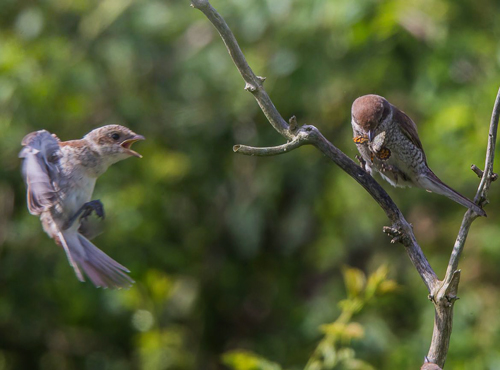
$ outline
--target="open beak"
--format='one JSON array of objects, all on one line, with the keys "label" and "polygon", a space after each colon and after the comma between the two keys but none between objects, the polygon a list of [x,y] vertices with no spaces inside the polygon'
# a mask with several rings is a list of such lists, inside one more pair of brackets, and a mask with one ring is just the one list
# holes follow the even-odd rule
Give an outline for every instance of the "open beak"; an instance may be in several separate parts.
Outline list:
[{"label": "open beak", "polygon": [[375,136],[374,131],[375,130],[369,130],[368,132],[368,136],[369,142],[372,142]]},{"label": "open beak", "polygon": [[131,149],[132,144],[136,142],[141,140],[145,140],[145,137],[141,135],[136,135],[131,138],[125,140],[120,144],[129,154],[137,157],[142,158],[142,155],[132,150]]}]

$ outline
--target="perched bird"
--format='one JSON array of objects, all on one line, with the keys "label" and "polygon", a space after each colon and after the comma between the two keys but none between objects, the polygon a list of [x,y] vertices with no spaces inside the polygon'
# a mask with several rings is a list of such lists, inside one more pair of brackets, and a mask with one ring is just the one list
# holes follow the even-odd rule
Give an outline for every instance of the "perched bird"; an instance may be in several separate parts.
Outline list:
[{"label": "perched bird", "polygon": [[479,215],[486,216],[485,212],[479,206],[446,185],[435,175],[427,165],[426,158],[415,124],[406,114],[391,104],[383,97],[376,95],[365,95],[356,99],[352,106],[352,124],[354,140],[362,157],[365,169],[372,175],[374,170],[393,186],[400,187],[417,187],[443,195],[472,210]]},{"label": "perched bird", "polygon": [[143,157],[130,148],[133,143],[145,138],[120,125],[108,125],[91,131],[81,139],[62,142],[54,135],[45,130],[36,131],[26,135],[22,141],[23,148],[18,156],[23,159],[22,172],[27,189],[27,202],[30,213],[39,216],[44,230],[57,244],[64,248],[69,262],[81,282],[85,281],[81,269],[96,286],[118,288],[130,286],[134,281],[126,274],[129,270],[109,257],[89,241],[95,232],[87,221],[87,217],[94,211],[99,217],[104,218],[103,204],[98,200],[91,200],[92,195],[97,178],[105,172],[110,165],[132,156]]}]

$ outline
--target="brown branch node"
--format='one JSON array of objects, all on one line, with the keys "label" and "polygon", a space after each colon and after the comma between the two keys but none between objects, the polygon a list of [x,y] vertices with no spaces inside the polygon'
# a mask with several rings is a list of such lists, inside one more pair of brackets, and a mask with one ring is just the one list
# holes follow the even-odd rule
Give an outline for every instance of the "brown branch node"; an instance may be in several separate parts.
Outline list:
[{"label": "brown branch node", "polygon": [[478,167],[474,164],[471,165],[471,170],[480,178],[482,178],[483,174],[483,171]]},{"label": "brown branch node", "polygon": [[[480,178],[482,178],[484,173],[483,171],[474,164],[471,165],[471,170]],[[490,177],[491,182],[493,182],[497,180],[498,178],[498,174],[496,173],[492,173],[492,174]]]},{"label": "brown branch node", "polygon": [[289,120],[289,130],[292,134],[298,127],[298,123],[295,115],[293,115]]},{"label": "brown branch node", "polygon": [[251,92],[255,92],[257,89],[257,87],[256,86],[252,84],[247,82],[245,85],[244,90]]},{"label": "brown branch node", "polygon": [[394,227],[384,226],[383,228],[383,232],[387,234],[388,236],[392,238],[390,242],[393,244],[397,243],[401,243],[405,246],[411,245],[412,243],[411,238],[405,230],[400,226]]}]

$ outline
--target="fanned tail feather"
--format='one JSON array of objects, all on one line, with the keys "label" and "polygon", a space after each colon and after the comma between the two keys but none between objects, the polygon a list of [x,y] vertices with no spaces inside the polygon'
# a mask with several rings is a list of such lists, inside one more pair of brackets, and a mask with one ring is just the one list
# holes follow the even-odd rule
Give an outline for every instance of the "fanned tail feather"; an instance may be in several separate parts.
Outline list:
[{"label": "fanned tail feather", "polygon": [[128,269],[114,260],[98,248],[82,235],[70,229],[66,232],[61,232],[61,243],[66,252],[70,265],[74,268],[77,278],[81,281],[85,281],[81,269],[96,287],[111,288],[128,288],[135,282],[126,273],[130,272]]},{"label": "fanned tail feather", "polygon": [[78,266],[75,262],[72,256],[71,252],[64,236],[61,232],[58,232],[58,236],[57,234],[59,244],[62,245],[68,259],[70,266],[72,266],[79,281],[84,282],[85,280]]},{"label": "fanned tail feather", "polygon": [[83,258],[79,261],[77,261],[81,266],[89,278],[96,286],[105,287],[110,287],[119,288],[130,287],[134,282],[126,273],[130,272],[127,268],[122,265],[111,258],[98,248],[82,235],[78,233],[78,238],[86,253],[87,258]]}]

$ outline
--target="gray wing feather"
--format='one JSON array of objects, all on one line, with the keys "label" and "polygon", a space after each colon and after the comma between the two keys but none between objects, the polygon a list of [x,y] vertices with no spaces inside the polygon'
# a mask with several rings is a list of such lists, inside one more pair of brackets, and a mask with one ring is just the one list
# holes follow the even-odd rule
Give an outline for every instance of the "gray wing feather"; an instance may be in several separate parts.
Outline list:
[{"label": "gray wing feather", "polygon": [[[393,106],[393,112],[395,121],[399,123],[401,129],[405,136],[407,136],[413,143],[416,146],[423,151],[423,147],[418,135],[417,127],[413,120],[407,115],[404,112]],[[425,160],[425,153],[423,153],[424,157]]]},{"label": "gray wing feather", "polygon": [[29,134],[21,141],[24,147],[18,156],[23,159],[22,172],[27,189],[27,198],[28,208],[31,214],[38,215],[56,203],[58,198],[59,159],[62,155],[59,146],[59,139],[52,135],[47,130],[40,130]]}]

